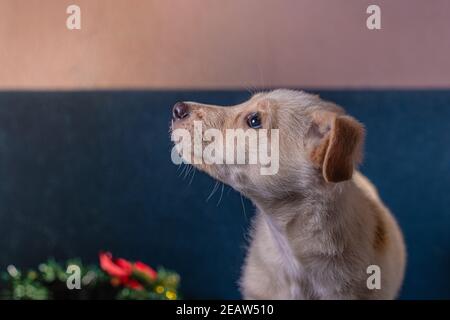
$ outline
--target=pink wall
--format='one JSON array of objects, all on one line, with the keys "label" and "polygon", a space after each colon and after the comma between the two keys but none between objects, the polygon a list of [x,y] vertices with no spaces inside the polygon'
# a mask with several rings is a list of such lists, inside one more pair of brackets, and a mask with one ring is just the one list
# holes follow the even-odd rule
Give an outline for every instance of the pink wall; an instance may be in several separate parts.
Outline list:
[{"label": "pink wall", "polygon": [[[157,88],[204,88],[280,86],[315,87],[450,87],[450,0],[393,0],[387,1],[343,0],[82,0],[0,0],[0,89]],[[70,31],[65,28],[66,7],[71,4],[80,5],[82,12],[82,31]],[[382,11],[382,31],[370,31],[365,27],[366,9],[369,4],[379,4]]]}]

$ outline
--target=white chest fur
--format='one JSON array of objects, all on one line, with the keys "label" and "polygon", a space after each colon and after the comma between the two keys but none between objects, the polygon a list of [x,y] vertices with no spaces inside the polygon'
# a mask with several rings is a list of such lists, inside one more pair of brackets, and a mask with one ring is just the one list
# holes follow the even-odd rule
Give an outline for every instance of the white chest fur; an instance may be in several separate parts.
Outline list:
[{"label": "white chest fur", "polygon": [[285,281],[289,284],[289,292],[290,296],[289,299],[298,299],[302,298],[302,293],[300,287],[302,269],[300,264],[295,256],[286,236],[286,234],[279,225],[274,222],[272,218],[265,214],[262,214],[268,228],[274,244],[279,253],[280,263],[280,274],[285,277]]}]

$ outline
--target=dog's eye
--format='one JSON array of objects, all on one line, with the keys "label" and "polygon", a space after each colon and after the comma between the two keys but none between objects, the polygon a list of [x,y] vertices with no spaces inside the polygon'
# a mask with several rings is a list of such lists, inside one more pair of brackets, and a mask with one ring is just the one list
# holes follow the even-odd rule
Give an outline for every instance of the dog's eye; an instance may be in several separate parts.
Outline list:
[{"label": "dog's eye", "polygon": [[257,129],[262,127],[261,119],[259,113],[251,113],[247,118],[247,123],[250,128],[252,128]]}]

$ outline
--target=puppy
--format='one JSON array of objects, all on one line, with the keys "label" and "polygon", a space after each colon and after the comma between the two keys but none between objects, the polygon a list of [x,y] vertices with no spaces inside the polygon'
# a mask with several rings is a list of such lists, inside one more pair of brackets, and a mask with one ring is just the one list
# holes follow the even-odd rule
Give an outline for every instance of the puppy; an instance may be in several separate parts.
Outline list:
[{"label": "puppy", "polygon": [[[278,129],[278,142],[279,170],[274,174],[261,174],[261,164],[234,164],[209,162],[194,152],[183,152],[178,148],[179,153],[196,167],[222,182],[229,185],[251,200],[258,210],[252,225],[251,238],[240,283],[244,299],[392,299],[397,296],[403,280],[406,256],[402,234],[397,223],[380,198],[375,187],[355,168],[361,159],[364,136],[364,128],[357,120],[345,114],[343,109],[332,103],[321,100],[318,96],[291,90],[276,90],[269,92],[256,94],[249,100],[236,106],[221,107],[190,102],[177,103],[173,110],[172,130],[181,129],[190,133],[193,140],[200,139],[204,148],[206,142],[194,131],[194,122],[200,122],[204,128],[215,128],[224,133],[227,129],[259,130],[266,129]],[[274,138],[267,134],[268,144],[275,144]],[[246,140],[247,156],[250,151]]]}]

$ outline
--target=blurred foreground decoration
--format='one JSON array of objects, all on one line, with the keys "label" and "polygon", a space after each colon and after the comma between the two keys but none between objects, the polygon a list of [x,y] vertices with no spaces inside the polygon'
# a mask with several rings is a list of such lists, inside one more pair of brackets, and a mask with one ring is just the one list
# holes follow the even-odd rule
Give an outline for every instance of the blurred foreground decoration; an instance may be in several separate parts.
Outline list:
[{"label": "blurred foreground decoration", "polygon": [[[80,300],[114,299],[137,300],[175,300],[179,298],[178,290],[179,280],[179,275],[174,272],[160,268],[156,271],[149,266],[141,262],[131,262],[120,258],[114,259],[110,253],[99,253],[100,266],[92,265],[86,266],[78,259],[69,260],[62,264],[51,259],[39,265],[37,270],[30,270],[26,272],[22,272],[12,265],[8,266],[6,271],[2,272],[0,280],[0,299],[31,300],[57,299]],[[79,271],[80,289],[69,289],[75,273],[68,271],[68,266],[76,266]]]}]

